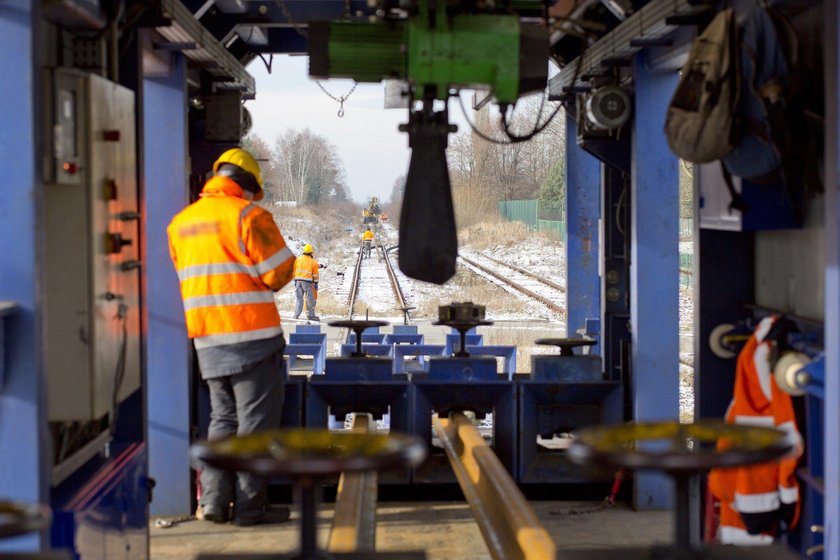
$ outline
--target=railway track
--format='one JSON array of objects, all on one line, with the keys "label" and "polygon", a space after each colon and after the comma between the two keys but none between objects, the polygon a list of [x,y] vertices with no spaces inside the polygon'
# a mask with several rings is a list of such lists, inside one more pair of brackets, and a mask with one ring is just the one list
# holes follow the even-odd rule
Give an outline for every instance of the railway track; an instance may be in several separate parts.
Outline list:
[{"label": "railway track", "polygon": [[360,243],[348,297],[348,319],[353,319],[357,313],[357,304],[364,300],[368,305],[368,310],[381,311],[398,310],[401,314],[407,306],[407,302],[387,250],[381,243],[377,243],[372,251],[370,258],[364,259],[363,243]]},{"label": "railway track", "polygon": [[511,288],[516,292],[522,294],[528,298],[538,301],[554,312],[560,315],[565,315],[565,287],[516,266],[485,255],[474,255],[467,257],[462,254],[458,256],[467,267],[482,275],[491,277],[503,285]]}]

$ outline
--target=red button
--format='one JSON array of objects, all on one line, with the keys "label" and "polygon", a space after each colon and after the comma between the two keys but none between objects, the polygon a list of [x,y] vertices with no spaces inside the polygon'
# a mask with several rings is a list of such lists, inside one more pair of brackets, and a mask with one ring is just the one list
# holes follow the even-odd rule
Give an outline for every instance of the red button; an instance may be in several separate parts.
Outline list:
[{"label": "red button", "polygon": [[64,162],[62,166],[63,170],[67,173],[70,174],[74,174],[76,173],[78,168],[76,164],[72,162]]}]

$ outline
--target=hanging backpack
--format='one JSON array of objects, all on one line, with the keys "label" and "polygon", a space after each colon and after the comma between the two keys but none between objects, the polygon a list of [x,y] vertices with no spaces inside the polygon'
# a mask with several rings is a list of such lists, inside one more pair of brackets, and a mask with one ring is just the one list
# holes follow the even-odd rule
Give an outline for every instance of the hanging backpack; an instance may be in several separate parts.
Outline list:
[{"label": "hanging backpack", "polygon": [[735,109],[738,105],[739,79],[737,48],[738,39],[734,13],[733,9],[725,9],[719,13],[693,43],[678,86],[669,105],[666,119],[665,132],[671,150],[681,158],[694,163],[705,163],[720,159],[733,149],[735,136],[733,128]]},{"label": "hanging backpack", "polygon": [[782,154],[774,139],[773,121],[777,120],[785,109],[785,100],[790,67],[769,11],[757,6],[745,14],[740,33],[739,50],[741,81],[739,101],[736,111],[737,124],[740,134],[737,145],[722,158],[727,171],[731,174],[760,183],[780,180],[779,170],[782,160]]},{"label": "hanging backpack", "polygon": [[815,136],[822,139],[822,126],[818,119],[813,119],[806,110],[803,90],[805,82],[799,59],[799,39],[790,21],[775,8],[767,6],[755,6],[747,12],[741,25],[740,41],[741,93],[736,115],[740,137],[736,147],[723,158],[725,180],[731,184],[730,175],[736,175],[756,184],[781,184],[796,222],[803,223],[808,195],[822,190],[818,159],[822,151],[821,143],[814,144],[811,140]]}]

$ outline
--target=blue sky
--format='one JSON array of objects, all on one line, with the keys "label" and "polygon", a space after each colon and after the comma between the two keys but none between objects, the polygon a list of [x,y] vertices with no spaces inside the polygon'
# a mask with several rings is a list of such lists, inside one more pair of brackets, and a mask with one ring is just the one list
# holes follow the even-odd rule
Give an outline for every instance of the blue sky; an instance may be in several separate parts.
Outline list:
[{"label": "blue sky", "polygon": [[[384,86],[380,84],[359,84],[345,104],[345,114],[343,118],[336,116],[340,105],[321,91],[317,84],[308,78],[308,57],[302,56],[275,55],[273,60],[272,73],[268,74],[262,61],[258,58],[247,67],[256,80],[256,99],[245,103],[253,118],[253,131],[271,144],[289,128],[301,129],[308,127],[314,132],[328,139],[336,148],[345,165],[348,189],[352,198],[361,202],[371,195],[388,198],[395,179],[407,171],[410,153],[407,135],[398,131],[398,125],[407,121],[407,109],[384,109]],[[352,80],[323,80],[322,85],[336,97],[344,96],[353,85]],[[455,99],[450,105],[450,120],[458,124],[460,130],[464,130],[463,117]]]}]

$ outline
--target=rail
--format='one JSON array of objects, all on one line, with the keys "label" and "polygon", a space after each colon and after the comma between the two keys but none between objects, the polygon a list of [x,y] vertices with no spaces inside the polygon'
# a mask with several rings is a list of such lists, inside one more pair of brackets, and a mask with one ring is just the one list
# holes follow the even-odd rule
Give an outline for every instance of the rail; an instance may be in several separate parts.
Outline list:
[{"label": "rail", "polygon": [[[339,482],[334,514],[328,544],[328,552],[333,553],[374,552],[375,548],[377,490],[377,471],[354,473],[342,473]],[[352,430],[365,433],[377,430],[375,424],[368,414],[354,414]]]},{"label": "rail", "polygon": [[532,272],[518,266],[497,259],[488,255],[482,254],[482,258],[492,261],[498,264],[512,269],[519,273],[534,279],[546,285],[563,293],[566,293],[566,287],[556,283]]},{"label": "rail", "polygon": [[360,249],[359,249],[351,283],[348,301],[348,319],[353,320],[355,303],[358,292],[361,275],[361,266],[363,258],[363,242],[360,242]]},{"label": "rail", "polygon": [[[478,269],[505,284],[511,286],[522,293],[530,297],[539,301],[545,305],[550,309],[560,314],[565,314],[566,310],[549,299],[526,288],[512,281],[503,275],[460,254],[459,258],[471,266]],[[505,264],[505,266],[516,269],[510,265]]]},{"label": "rail", "polygon": [[[394,292],[399,308],[403,309],[408,308],[405,297],[398,280],[386,248],[381,243],[378,247],[382,255],[386,268],[393,292]],[[411,318],[407,310],[405,311],[406,321]]]},{"label": "rail", "polygon": [[538,519],[536,514],[492,450],[485,442],[469,418],[462,413],[456,411],[447,419],[434,418],[434,428],[446,453],[461,488],[471,508],[492,557],[497,560],[525,559],[530,560],[556,559],[556,545]]}]

